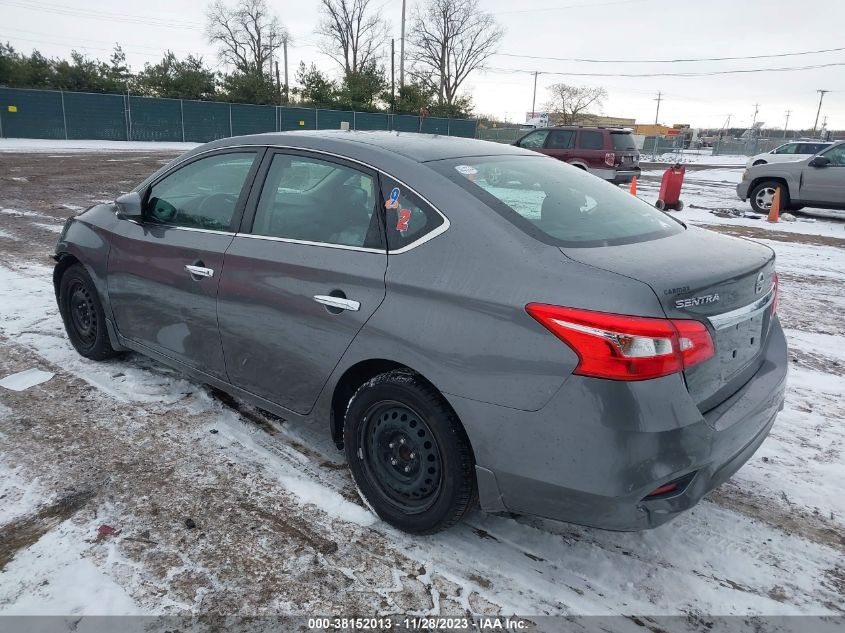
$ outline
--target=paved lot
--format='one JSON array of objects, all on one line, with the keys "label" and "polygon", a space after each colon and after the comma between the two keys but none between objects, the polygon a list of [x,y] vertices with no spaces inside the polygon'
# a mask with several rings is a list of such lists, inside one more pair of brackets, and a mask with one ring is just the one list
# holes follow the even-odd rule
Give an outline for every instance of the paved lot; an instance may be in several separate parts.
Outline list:
[{"label": "paved lot", "polygon": [[[733,478],[687,515],[648,533],[619,534],[525,517],[473,514],[466,523],[437,536],[413,539],[376,520],[359,502],[341,455],[330,442],[324,425],[291,423],[241,404],[136,355],[97,365],[79,358],[67,342],[55,307],[48,258],[64,218],[98,201],[110,200],[175,155],[162,153],[0,153],[0,377],[34,366],[56,374],[51,380],[22,392],[0,391],[0,613],[356,613],[685,614],[691,630],[706,626],[706,614],[845,614],[845,469],[843,465],[845,369],[845,223],[833,218],[771,227],[760,220],[720,218],[709,211],[730,206],[749,208],[731,197],[731,182],[718,171],[696,171],[684,194],[688,209],[677,216],[723,232],[761,239],[778,253],[782,295],[779,311],[791,346],[791,375],[786,407],[759,453]],[[645,174],[640,195],[655,198],[658,172]],[[116,535],[97,535],[103,523],[121,531]]]}]

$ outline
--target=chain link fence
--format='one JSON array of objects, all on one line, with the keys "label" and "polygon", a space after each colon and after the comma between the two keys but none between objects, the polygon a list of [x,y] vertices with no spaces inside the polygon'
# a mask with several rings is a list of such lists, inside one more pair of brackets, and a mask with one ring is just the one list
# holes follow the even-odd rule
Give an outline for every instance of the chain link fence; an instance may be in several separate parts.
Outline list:
[{"label": "chain link fence", "polygon": [[475,138],[477,120],[406,115],[278,106],[171,99],[125,95],[25,89],[0,88],[0,137],[52,139],[136,141],[207,142],[226,137],[260,133],[297,130],[340,129],[345,122],[353,130],[389,130],[446,135]]}]

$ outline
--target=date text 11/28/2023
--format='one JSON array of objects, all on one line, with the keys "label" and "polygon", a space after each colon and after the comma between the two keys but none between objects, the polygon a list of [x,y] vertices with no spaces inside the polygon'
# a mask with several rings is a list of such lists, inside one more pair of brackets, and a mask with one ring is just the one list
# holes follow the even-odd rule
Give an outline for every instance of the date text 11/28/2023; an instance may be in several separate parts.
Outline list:
[{"label": "date text 11/28/2023", "polygon": [[320,631],[351,630],[370,630],[374,631],[395,629],[402,630],[473,631],[520,631],[527,630],[530,624],[529,620],[519,618],[488,616],[474,618],[460,617],[399,617],[321,617],[309,618],[307,628]]}]

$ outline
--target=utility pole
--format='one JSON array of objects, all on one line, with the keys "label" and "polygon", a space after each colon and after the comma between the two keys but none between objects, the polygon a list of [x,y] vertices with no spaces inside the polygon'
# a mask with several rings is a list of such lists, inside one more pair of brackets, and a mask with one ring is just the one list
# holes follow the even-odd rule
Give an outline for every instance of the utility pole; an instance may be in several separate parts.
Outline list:
[{"label": "utility pole", "polygon": [[289,104],[289,92],[288,69],[288,56],[287,51],[288,43],[288,39],[286,36],[283,42],[283,48],[284,70],[284,95],[285,105]]},{"label": "utility pole", "polygon": [[751,129],[753,130],[756,123],[757,113],[758,115],[759,109],[759,103],[755,103],[754,106],[755,110],[754,111],[754,116],[753,114]]},{"label": "utility pole", "polygon": [[791,110],[787,110],[786,113],[786,122],[785,122],[783,138],[786,138],[788,129],[788,124],[791,112]]},{"label": "utility pole", "polygon": [[395,40],[391,37],[391,112],[395,110]]},{"label": "utility pole", "polygon": [[819,103],[817,113],[814,124],[813,129],[813,135],[816,131],[821,108],[824,95],[830,90],[816,90],[820,95]]},{"label": "utility pole", "polygon": [[406,0],[402,0],[401,30],[400,39],[400,60],[399,79],[400,93],[404,86],[404,69],[405,47],[405,32],[406,10]]},{"label": "utility pole", "polygon": [[535,105],[536,107],[536,97],[537,85],[538,71],[534,71],[534,85],[532,102],[531,115],[532,118],[536,118]]},{"label": "utility pole", "polygon": [[659,91],[658,94],[657,98],[654,100],[657,102],[657,106],[655,120],[655,125],[659,125],[658,118],[659,120],[659,113],[660,105],[662,98],[662,92]]},{"label": "utility pole", "polygon": [[276,101],[277,105],[281,105],[281,97],[282,93],[280,77],[279,63],[277,59],[275,62],[275,66],[276,86],[277,90]]}]

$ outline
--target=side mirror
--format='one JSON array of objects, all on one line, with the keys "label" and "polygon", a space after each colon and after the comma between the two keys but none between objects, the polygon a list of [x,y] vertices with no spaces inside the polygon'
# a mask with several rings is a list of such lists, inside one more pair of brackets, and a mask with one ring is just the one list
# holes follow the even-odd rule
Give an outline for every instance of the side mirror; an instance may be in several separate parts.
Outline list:
[{"label": "side mirror", "polygon": [[140,220],[142,217],[142,203],[140,195],[136,192],[131,192],[120,196],[114,201],[117,208],[117,214],[119,218],[129,220]]},{"label": "side mirror", "polygon": [[830,159],[826,157],[822,156],[816,156],[809,161],[808,165],[814,167],[825,167],[829,165]]}]

